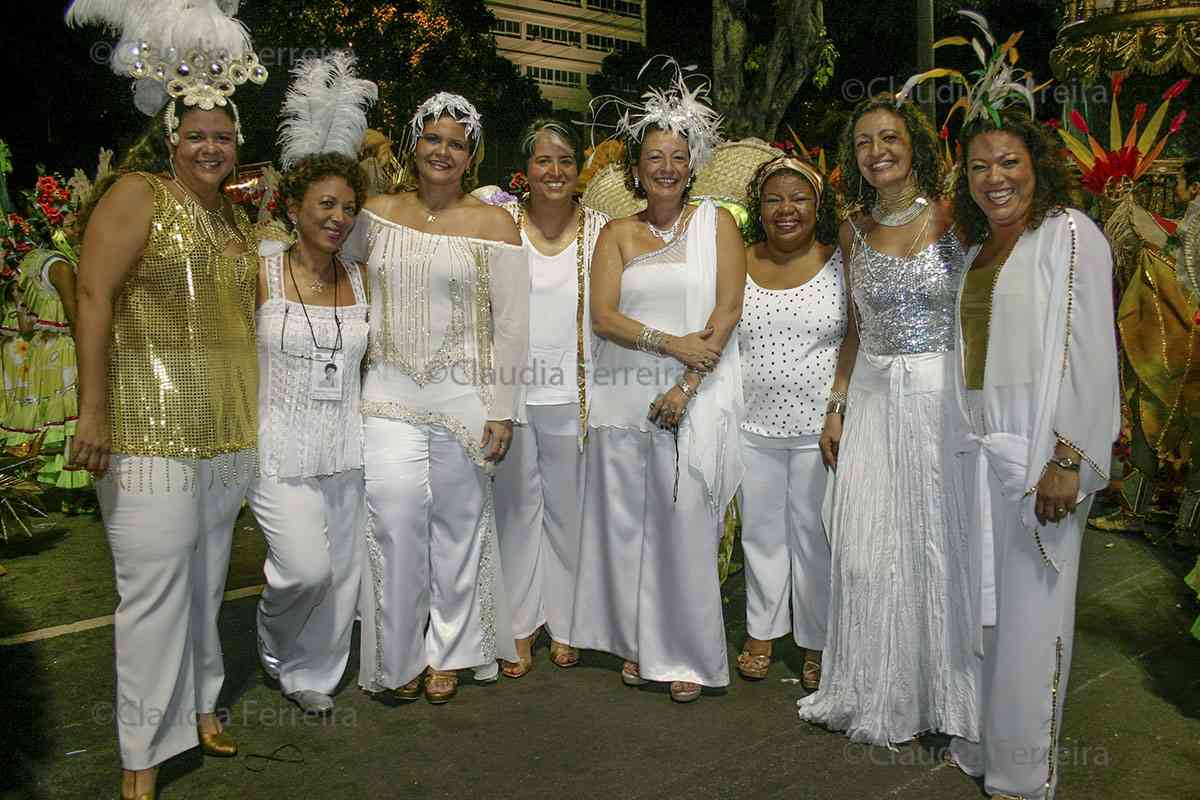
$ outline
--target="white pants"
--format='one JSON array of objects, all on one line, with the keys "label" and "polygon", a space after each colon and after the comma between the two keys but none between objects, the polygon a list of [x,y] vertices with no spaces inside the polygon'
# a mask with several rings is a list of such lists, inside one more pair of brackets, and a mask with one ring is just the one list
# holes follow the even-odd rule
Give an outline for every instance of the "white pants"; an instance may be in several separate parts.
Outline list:
[{"label": "white pants", "polygon": [[588,484],[585,491],[579,567],[570,644],[605,651],[639,664],[642,677],[655,681],[686,681],[714,687],[728,685],[728,666],[717,560],[724,516],[710,509],[702,479],[689,471],[686,430],[678,439],[678,499],[673,499],[676,450],[670,433],[593,427],[586,450]]},{"label": "white pants", "polygon": [[148,769],[198,744],[196,714],[215,712],[224,674],[217,622],[227,575],[233,529],[247,487],[258,465],[253,450],[206,460],[191,460],[112,455],[109,472],[95,484],[113,560],[119,601],[114,622],[117,683],[117,725],[122,764],[128,770]]},{"label": "white pants", "polygon": [[364,468],[368,516],[366,543],[367,565],[363,580],[360,685],[372,691],[401,687],[428,667],[438,670],[476,668],[476,678],[486,679],[497,675],[496,657],[516,662],[515,646],[509,635],[511,624],[495,533],[491,480],[471,459],[450,431],[435,425],[414,425],[397,420],[371,417],[364,418]]},{"label": "white pants", "polygon": [[820,513],[826,485],[826,472],[819,449],[781,449],[757,447],[750,437],[742,435],[743,454],[746,470],[741,489],[742,544],[745,557],[747,602],[747,628],[749,636],[761,640],[774,640],[790,631],[799,647],[823,651],[827,632],[831,577],[831,548]]},{"label": "white pants", "polygon": [[258,605],[257,622],[259,654],[265,669],[279,680],[284,695],[307,689],[331,695],[343,675],[348,658],[361,581],[362,532],[365,527],[363,470],[349,470],[333,476],[286,479],[262,476],[251,484],[247,497],[266,539],[269,550],[264,568],[267,584]]},{"label": "white pants", "polygon": [[584,482],[584,458],[578,447],[578,404],[527,406],[528,424],[515,428],[511,449],[495,473],[495,497],[497,528],[507,590],[513,609],[513,638],[527,638],[544,623],[554,641],[570,642],[570,629],[580,542],[579,531]]},{"label": "white pants", "polygon": [[977,744],[956,737],[951,749],[965,773],[983,777],[988,794],[1010,794],[1034,800],[1053,798],[1060,770],[1057,762],[1073,644],[1076,593],[1082,538],[1091,504],[1090,497],[1061,523],[1043,526],[1038,533],[1043,537],[1060,537],[1064,544],[1060,573],[1044,563],[1033,532],[1022,525],[1017,506],[1003,498],[999,482],[992,472],[991,483],[996,579],[997,625],[983,629],[985,654],[981,685],[981,742]]}]

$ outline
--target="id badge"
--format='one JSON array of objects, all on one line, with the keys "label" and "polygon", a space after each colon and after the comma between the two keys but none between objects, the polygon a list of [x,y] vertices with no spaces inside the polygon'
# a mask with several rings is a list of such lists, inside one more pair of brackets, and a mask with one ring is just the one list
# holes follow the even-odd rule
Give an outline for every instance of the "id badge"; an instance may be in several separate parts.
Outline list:
[{"label": "id badge", "polygon": [[345,378],[345,357],[343,351],[331,352],[327,350],[315,350],[311,359],[310,387],[310,398],[317,400],[335,401],[340,402],[343,398],[343,382]]}]

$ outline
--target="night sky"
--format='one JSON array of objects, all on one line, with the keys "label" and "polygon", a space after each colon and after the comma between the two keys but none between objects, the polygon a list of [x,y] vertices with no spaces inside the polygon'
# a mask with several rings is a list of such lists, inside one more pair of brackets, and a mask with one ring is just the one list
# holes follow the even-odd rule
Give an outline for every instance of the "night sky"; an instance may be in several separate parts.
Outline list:
[{"label": "night sky", "polygon": [[[145,119],[132,107],[128,83],[89,58],[94,47],[104,48],[112,38],[99,29],[70,30],[62,23],[62,11],[70,4],[62,0],[30,3],[4,3],[0,15],[0,27],[7,32],[2,64],[10,82],[9,114],[0,127],[0,136],[11,145],[17,174],[10,176],[10,187],[29,186],[37,164],[68,173],[78,165],[91,172],[100,146],[124,148],[144,125]],[[911,16],[907,3],[827,3],[825,21],[841,53],[832,86],[822,92],[807,86],[793,103],[788,122],[820,138],[833,137],[818,121],[831,108],[844,109],[847,82],[895,74],[902,78],[913,71],[914,51]],[[648,48],[653,52],[668,52],[684,63],[696,63],[706,70],[710,67],[708,14],[689,15],[684,25],[679,18],[679,4],[670,0],[649,0]],[[1015,0],[993,14],[993,29],[1006,32],[1023,25],[1027,31],[1022,47],[1022,62],[1040,64],[1039,72],[1048,76],[1045,58],[1054,42],[1055,14],[1048,9],[1056,3]],[[963,30],[953,18],[940,22],[939,36]],[[895,32],[881,37],[880,30]]]}]

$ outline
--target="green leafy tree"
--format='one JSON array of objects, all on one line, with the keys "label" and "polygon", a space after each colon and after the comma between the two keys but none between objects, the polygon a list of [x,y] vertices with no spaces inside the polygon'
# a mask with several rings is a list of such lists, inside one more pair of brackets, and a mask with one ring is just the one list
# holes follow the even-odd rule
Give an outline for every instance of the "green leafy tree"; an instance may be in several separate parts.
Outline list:
[{"label": "green leafy tree", "polygon": [[517,67],[497,54],[491,30],[493,18],[481,0],[409,0],[405,2],[378,2],[367,0],[260,0],[243,5],[241,17],[253,33],[255,44],[273,74],[246,117],[248,134],[253,134],[252,157],[267,161],[272,155],[277,111],[289,81],[289,68],[303,56],[339,48],[349,48],[359,57],[359,74],[378,83],[381,99],[369,118],[373,125],[391,136],[397,146],[412,112],[421,101],[439,90],[462,94],[475,104],[483,117],[487,152],[482,176],[491,181],[513,160],[518,132],[529,119],[550,109],[533,80],[521,75]]}]

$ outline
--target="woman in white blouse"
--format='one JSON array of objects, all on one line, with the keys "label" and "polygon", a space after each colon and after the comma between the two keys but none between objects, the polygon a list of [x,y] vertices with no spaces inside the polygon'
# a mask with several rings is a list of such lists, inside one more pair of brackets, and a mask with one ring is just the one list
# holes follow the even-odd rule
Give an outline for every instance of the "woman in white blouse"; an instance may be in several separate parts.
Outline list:
[{"label": "woman in white blouse", "polygon": [[[359,368],[367,346],[367,303],[359,264],[336,255],[353,228],[367,189],[355,158],[330,152],[300,159],[284,176],[280,188],[297,241],[285,250],[280,243],[264,242],[260,248],[257,324],[260,475],[252,482],[247,497],[268,543],[266,586],[258,606],[258,650],[264,669],[279,682],[283,693],[308,713],[325,713],[333,708],[332,696],[347,664],[360,587],[363,487]],[[327,382],[329,372],[347,376],[343,381]]]},{"label": "woman in white blouse", "polygon": [[840,347],[847,325],[847,304],[833,199],[820,173],[805,161],[784,154],[760,167],[748,189],[759,241],[746,248],[747,276],[742,318],[737,329],[747,410],[741,424],[742,453],[747,470],[741,488],[742,538],[746,569],[747,639],[736,663],[741,676],[755,681],[767,677],[774,639],[789,633],[806,652],[801,682],[806,690],[818,688],[830,597],[830,546],[820,513],[827,478],[818,443]]},{"label": "woman in white blouse", "polygon": [[576,202],[578,138],[570,127],[548,117],[531,122],[522,138],[529,188],[528,199],[510,207],[529,253],[531,282],[530,313],[530,362],[522,381],[526,392],[525,407],[508,456],[495,475],[496,517],[505,579],[513,611],[513,633],[519,661],[502,664],[504,675],[517,679],[533,668],[532,646],[543,626],[550,640],[550,661],[565,669],[578,663],[578,651],[569,645],[584,477],[583,445],[589,396],[588,376],[591,359],[590,316],[587,312],[590,265],[596,238],[609,218]]},{"label": "woman in white blouse", "polygon": [[363,382],[364,463],[368,512],[360,684],[372,691],[390,690],[399,701],[415,700],[423,690],[430,703],[445,703],[457,693],[459,669],[474,668],[476,680],[494,680],[498,674],[497,658],[516,660],[496,538],[491,473],[508,449],[522,397],[517,375],[527,362],[529,283],[527,257],[512,217],[501,208],[486,205],[466,193],[481,155],[482,128],[478,112],[462,97],[440,92],[421,105],[412,119],[400,191],[370,198],[356,229],[352,249],[365,253],[371,300],[369,363]]}]

